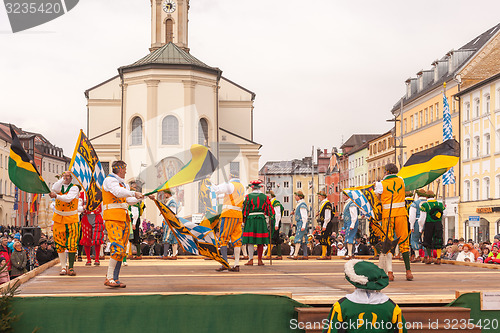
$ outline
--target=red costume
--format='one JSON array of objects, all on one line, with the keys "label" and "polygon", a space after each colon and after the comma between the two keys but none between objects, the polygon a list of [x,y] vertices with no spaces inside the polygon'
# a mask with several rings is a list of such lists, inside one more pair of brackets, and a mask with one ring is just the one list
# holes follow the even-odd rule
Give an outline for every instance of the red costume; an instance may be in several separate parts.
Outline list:
[{"label": "red costume", "polygon": [[[91,261],[90,254],[91,246],[94,246],[95,252],[95,265],[99,265],[100,247],[103,242],[104,234],[104,224],[102,216],[102,205],[100,205],[93,211],[89,211],[85,208],[82,214],[81,223],[81,236],[80,245],[84,246],[87,258],[87,262],[86,265],[91,265]],[[80,198],[84,203],[84,207],[86,207],[85,192],[82,191],[80,194]]]}]

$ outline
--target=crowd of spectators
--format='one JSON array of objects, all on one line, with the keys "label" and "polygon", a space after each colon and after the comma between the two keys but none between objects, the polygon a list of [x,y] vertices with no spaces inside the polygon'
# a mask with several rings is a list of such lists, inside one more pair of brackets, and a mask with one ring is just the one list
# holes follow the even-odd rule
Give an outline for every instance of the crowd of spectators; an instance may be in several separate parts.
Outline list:
[{"label": "crowd of spectators", "polygon": [[48,238],[42,233],[38,246],[27,247],[22,244],[21,228],[10,226],[0,226],[0,284],[7,282],[47,262],[57,258],[54,242],[52,237]]},{"label": "crowd of spectators", "polygon": [[446,251],[443,251],[442,259],[466,262],[472,262],[496,264],[500,264],[500,255],[499,251],[500,245],[500,233],[494,237],[493,243],[486,241],[480,243],[476,243],[470,238],[467,243],[463,238],[457,239],[449,239],[445,247]]},{"label": "crowd of spectators", "polygon": [[[0,284],[4,283],[52,260],[58,257],[53,239],[42,234],[38,245],[33,247],[23,246],[21,242],[21,228],[17,227],[0,226]],[[494,264],[500,264],[500,233],[494,237],[493,243],[487,242],[476,243],[471,240],[466,241],[462,238],[458,239],[448,239],[445,249],[442,253],[441,259],[448,260]],[[162,239],[163,233],[163,228],[144,221],[140,230],[141,246],[141,252],[143,256],[159,256],[168,255],[163,253]],[[301,247],[298,254],[294,254],[294,237],[293,228],[288,235],[281,233],[282,246],[282,253],[287,253],[291,256],[295,255],[306,256],[321,256],[321,246],[318,241],[321,231],[318,227],[309,234],[308,253],[304,255]],[[374,256],[373,246],[369,242],[369,238],[366,234],[362,236],[358,234],[353,247],[355,256]],[[332,256],[347,256],[343,230],[338,233],[333,232],[331,236]],[[110,244],[105,233],[104,254],[109,254]],[[179,255],[186,254],[179,248]],[[274,246],[273,255],[277,250]],[[436,257],[436,250],[433,255]],[[135,247],[132,252],[136,252]]]}]

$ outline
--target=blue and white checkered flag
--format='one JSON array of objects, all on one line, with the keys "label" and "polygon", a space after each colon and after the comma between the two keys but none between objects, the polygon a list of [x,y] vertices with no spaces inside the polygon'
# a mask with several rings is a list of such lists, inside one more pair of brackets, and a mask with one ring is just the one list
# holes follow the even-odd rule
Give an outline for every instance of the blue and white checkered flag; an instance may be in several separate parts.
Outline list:
[{"label": "blue and white checkered flag", "polygon": [[69,169],[82,186],[86,194],[87,202],[86,210],[93,211],[98,207],[102,201],[102,186],[104,179],[106,176],[98,157],[89,140],[81,130],[69,168]]},{"label": "blue and white checkered flag", "polygon": [[372,204],[365,195],[372,186],[373,188],[373,183],[372,185],[356,187],[345,189],[343,191],[362,211],[362,213],[375,219],[375,215],[372,206]]},{"label": "blue and white checkered flag", "polygon": [[219,262],[228,269],[229,265],[226,260],[221,257],[220,254],[214,232],[212,229],[205,227],[176,216],[166,205],[156,200],[154,200],[169,228],[173,231],[176,238],[182,249],[193,254],[205,256]]},{"label": "blue and white checkered flag", "polygon": [[[443,91],[443,142],[450,139],[453,139],[453,131],[449,106],[445,93]],[[443,185],[447,185],[456,183],[455,182],[454,169],[452,168],[443,174]]]}]

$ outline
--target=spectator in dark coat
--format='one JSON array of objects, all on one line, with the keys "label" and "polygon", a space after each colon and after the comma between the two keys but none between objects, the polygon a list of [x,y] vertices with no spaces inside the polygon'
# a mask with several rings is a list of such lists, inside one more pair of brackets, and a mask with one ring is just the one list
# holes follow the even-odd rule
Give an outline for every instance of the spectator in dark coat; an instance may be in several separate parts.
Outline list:
[{"label": "spectator in dark coat", "polygon": [[364,238],[362,238],[358,236],[355,241],[354,248],[354,255],[370,255],[370,249],[366,244]]},{"label": "spectator in dark coat", "polygon": [[27,261],[27,257],[26,253],[22,247],[22,244],[18,241],[17,240],[14,244],[14,250],[12,254],[10,259],[12,267],[10,273],[11,279],[13,279],[23,274],[27,271],[26,269]]},{"label": "spectator in dark coat", "polygon": [[51,245],[48,245],[48,243],[46,239],[41,239],[39,245],[39,246],[36,252],[36,258],[40,266],[56,258],[57,254]]},{"label": "spectator in dark coat", "polygon": [[152,235],[149,235],[146,241],[146,244],[142,244],[141,252],[143,256],[158,256],[162,255],[162,253],[163,247],[159,244],[156,242],[156,238]]}]

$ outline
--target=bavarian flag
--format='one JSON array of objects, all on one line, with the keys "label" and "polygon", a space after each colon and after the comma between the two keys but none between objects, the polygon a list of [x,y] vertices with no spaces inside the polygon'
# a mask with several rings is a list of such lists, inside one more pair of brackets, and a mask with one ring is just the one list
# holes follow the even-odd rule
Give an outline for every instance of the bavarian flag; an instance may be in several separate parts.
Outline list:
[{"label": "bavarian flag", "polygon": [[184,251],[197,255],[201,255],[215,260],[222,264],[226,268],[230,267],[227,261],[223,258],[222,258],[218,249],[218,244],[213,229],[200,225],[177,216],[163,203],[154,199],[155,203],[160,211],[162,216],[170,229],[171,229],[179,244]]},{"label": "bavarian flag", "polygon": [[51,192],[47,185],[39,173],[31,157],[24,150],[12,126],[10,124],[10,128],[12,140],[8,166],[9,178],[17,187],[23,191],[30,193],[49,193]]},{"label": "bavarian flag", "polygon": [[83,130],[80,130],[80,134],[76,144],[73,156],[69,168],[75,177],[82,186],[86,194],[87,202],[86,210],[93,211],[98,208],[102,200],[102,185],[106,176],[105,172],[92,145],[83,132]]},{"label": "bavarian flag", "polygon": [[405,164],[403,168],[399,171],[398,175],[404,179],[406,191],[411,191],[422,187],[432,182],[458,163],[460,151],[459,143],[454,139],[449,139],[436,146],[412,155]]},{"label": "bavarian flag", "polygon": [[175,187],[194,182],[202,180],[213,173],[218,165],[218,161],[206,146],[195,144],[191,146],[190,151],[192,155],[192,159],[176,174],[169,179],[162,185],[153,191],[144,195],[149,195]]}]

